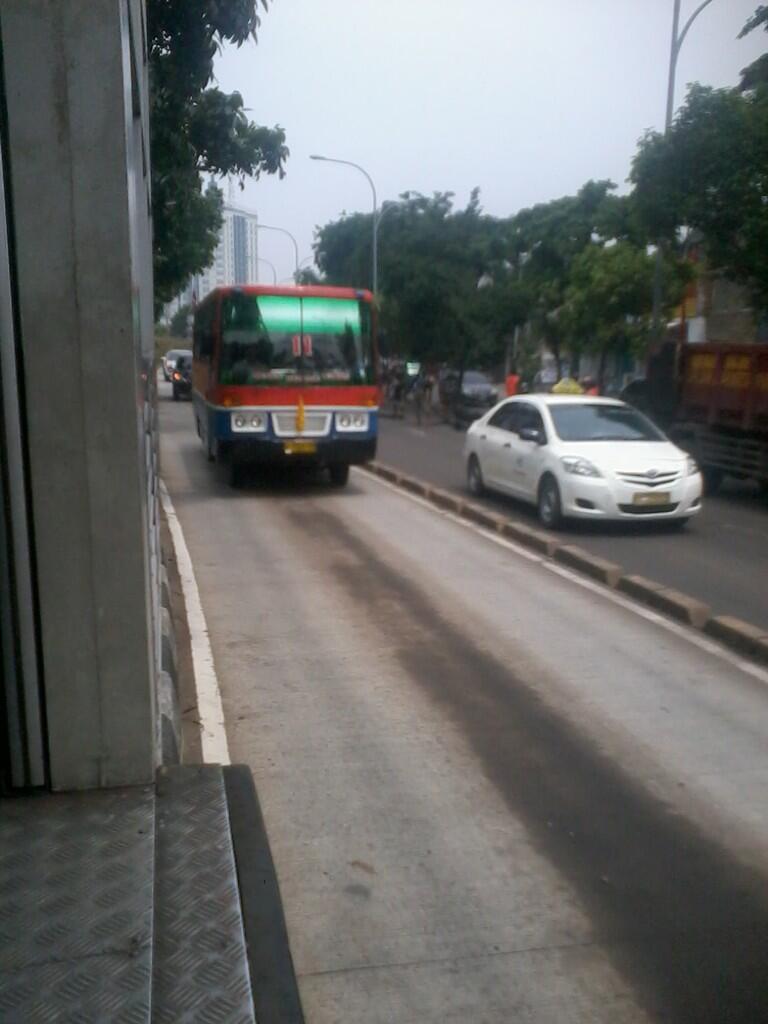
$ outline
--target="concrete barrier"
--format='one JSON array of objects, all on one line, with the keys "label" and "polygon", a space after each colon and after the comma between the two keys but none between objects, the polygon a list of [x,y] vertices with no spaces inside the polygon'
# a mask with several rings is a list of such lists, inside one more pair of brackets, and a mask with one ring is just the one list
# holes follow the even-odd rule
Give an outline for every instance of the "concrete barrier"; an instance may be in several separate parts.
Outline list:
[{"label": "concrete barrier", "polygon": [[371,462],[362,467],[368,469],[382,478],[394,483],[399,483],[401,475],[397,470],[384,464],[376,462]]},{"label": "concrete barrier", "polygon": [[627,574],[621,577],[617,585],[617,589],[631,597],[646,603],[650,604],[654,593],[664,588],[663,585],[647,578],[641,575]]},{"label": "concrete barrier", "polygon": [[398,481],[399,486],[408,491],[423,497],[429,497],[431,488],[426,483],[416,478],[400,473]]},{"label": "concrete barrier", "polygon": [[471,521],[478,525],[482,526],[494,531],[501,532],[507,521],[506,517],[497,514],[483,507],[470,503],[464,503],[461,512],[462,517]]},{"label": "concrete barrier", "polygon": [[638,575],[625,575],[617,582],[619,590],[665,614],[697,629],[703,629],[711,617],[711,609],[704,603],[672,588],[668,588],[661,584]]},{"label": "concrete barrier", "polygon": [[441,509],[460,514],[466,502],[460,496],[444,490],[432,487],[430,490],[430,498],[431,502]]},{"label": "concrete barrier", "polygon": [[506,520],[501,531],[504,536],[513,541],[538,552],[548,557],[553,557],[560,545],[558,541],[549,534],[532,528],[512,520]]},{"label": "concrete barrier", "polygon": [[757,657],[761,660],[768,661],[768,632],[764,629],[753,625],[733,616],[724,615],[713,617],[706,623],[705,631],[709,634],[733,649],[752,657]]},{"label": "concrete barrier", "polygon": [[554,553],[555,560],[563,564],[576,569],[612,588],[616,587],[623,574],[623,570],[621,566],[595,555],[584,549],[574,545],[564,545],[557,548]]}]

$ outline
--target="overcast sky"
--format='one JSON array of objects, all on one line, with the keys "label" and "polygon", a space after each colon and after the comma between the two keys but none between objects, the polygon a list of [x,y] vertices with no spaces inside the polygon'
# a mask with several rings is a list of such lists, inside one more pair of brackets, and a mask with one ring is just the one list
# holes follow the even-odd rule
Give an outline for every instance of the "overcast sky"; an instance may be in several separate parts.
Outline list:
[{"label": "overcast sky", "polygon": [[[455,191],[457,205],[465,205],[472,187],[479,186],[484,210],[505,217],[526,206],[575,192],[588,178],[610,178],[624,188],[637,141],[645,129],[663,125],[673,0],[422,0],[274,0],[262,21],[258,44],[226,49],[215,66],[219,86],[227,91],[240,90],[255,122],[284,127],[291,152],[285,179],[262,178],[235,192],[236,200],[257,212],[264,223],[289,229],[298,240],[300,259],[311,256],[314,229],[346,212],[371,210],[371,191],[364,177],[352,168],[309,161],[311,152],[351,160],[364,166],[376,183],[380,203],[405,191]],[[740,41],[737,34],[759,0],[714,0],[691,27],[678,63],[676,102],[681,104],[689,81],[724,86],[737,83],[739,70],[768,48],[768,37],[761,30]],[[260,255],[276,265],[279,280],[291,276],[294,250],[287,237],[263,230],[260,234]],[[700,0],[683,0],[684,19]],[[261,263],[262,281],[271,281],[271,269]]]}]

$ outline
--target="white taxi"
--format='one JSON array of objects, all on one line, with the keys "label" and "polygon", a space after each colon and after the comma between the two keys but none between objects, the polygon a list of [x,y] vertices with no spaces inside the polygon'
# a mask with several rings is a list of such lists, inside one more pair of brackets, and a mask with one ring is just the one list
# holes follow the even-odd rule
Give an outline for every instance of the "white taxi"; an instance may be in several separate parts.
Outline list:
[{"label": "white taxi", "polygon": [[682,527],[701,510],[703,482],[696,462],[667,438],[647,417],[621,401],[590,396],[541,394],[520,396],[503,401],[468,428],[464,453],[469,491],[477,496],[489,488],[536,505],[541,524],[554,529],[566,518],[637,521],[665,520]]}]

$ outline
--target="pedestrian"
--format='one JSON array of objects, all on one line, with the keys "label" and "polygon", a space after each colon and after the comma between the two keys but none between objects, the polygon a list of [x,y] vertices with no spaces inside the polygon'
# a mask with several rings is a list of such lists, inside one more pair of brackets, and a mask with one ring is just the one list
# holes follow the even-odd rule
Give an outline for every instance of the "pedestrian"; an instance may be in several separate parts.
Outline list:
[{"label": "pedestrian", "polygon": [[394,418],[403,418],[404,414],[405,376],[405,371],[403,366],[398,366],[394,368],[391,387],[393,414]]},{"label": "pedestrian", "polygon": [[596,381],[588,376],[582,379],[581,384],[582,389],[585,394],[591,396],[598,396],[600,392]]},{"label": "pedestrian", "polygon": [[506,377],[505,382],[505,390],[507,398],[518,394],[520,385],[520,377],[516,369],[513,365]]}]

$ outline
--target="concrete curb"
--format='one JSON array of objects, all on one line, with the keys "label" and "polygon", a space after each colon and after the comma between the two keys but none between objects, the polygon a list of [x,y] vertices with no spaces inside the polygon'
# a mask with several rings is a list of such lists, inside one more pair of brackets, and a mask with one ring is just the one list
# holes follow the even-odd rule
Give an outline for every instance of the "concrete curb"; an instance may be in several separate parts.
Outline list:
[{"label": "concrete curb", "polygon": [[493,531],[498,532],[502,532],[507,520],[504,516],[499,515],[483,507],[469,503],[464,503],[460,508],[459,513],[462,517]]},{"label": "concrete curb", "polygon": [[762,629],[735,617],[725,615],[710,618],[704,627],[706,632],[728,646],[760,661],[768,664],[768,633]]},{"label": "concrete curb", "polygon": [[506,520],[502,532],[505,537],[521,545],[529,548],[547,557],[553,557],[559,546],[558,542],[548,534],[512,520]]},{"label": "concrete curb", "polygon": [[555,560],[575,569],[579,570],[611,588],[616,588],[623,574],[623,568],[617,564],[592,554],[584,549],[574,545],[564,545],[555,549],[554,556]]},{"label": "concrete curb", "polygon": [[768,664],[768,632],[732,616],[712,616],[710,607],[703,602],[640,575],[625,573],[623,567],[575,545],[561,543],[550,534],[530,527],[466,500],[451,492],[435,487],[384,464],[373,462],[360,467],[410,492],[425,498],[438,509],[451,512],[476,524],[500,534],[508,539],[587,576],[697,630],[705,632],[730,649],[764,664]]}]

